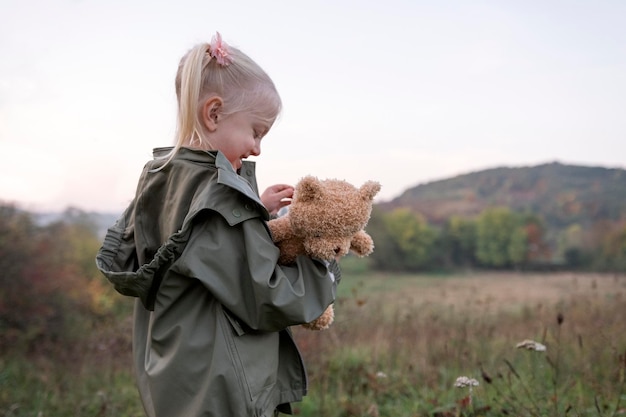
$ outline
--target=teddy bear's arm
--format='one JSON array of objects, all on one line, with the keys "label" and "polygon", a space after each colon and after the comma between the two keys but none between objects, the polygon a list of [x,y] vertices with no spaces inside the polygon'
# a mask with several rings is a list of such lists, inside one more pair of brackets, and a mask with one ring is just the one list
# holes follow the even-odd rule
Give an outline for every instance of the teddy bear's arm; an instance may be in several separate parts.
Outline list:
[{"label": "teddy bear's arm", "polygon": [[354,235],[351,241],[351,245],[350,249],[355,253],[360,256],[366,256],[373,252],[374,244],[372,238],[365,231],[361,230]]},{"label": "teddy bear's arm", "polygon": [[290,221],[289,216],[285,215],[276,219],[271,219],[268,223],[269,228],[272,234],[272,238],[275,243],[281,242],[290,238],[293,237],[293,232]]}]

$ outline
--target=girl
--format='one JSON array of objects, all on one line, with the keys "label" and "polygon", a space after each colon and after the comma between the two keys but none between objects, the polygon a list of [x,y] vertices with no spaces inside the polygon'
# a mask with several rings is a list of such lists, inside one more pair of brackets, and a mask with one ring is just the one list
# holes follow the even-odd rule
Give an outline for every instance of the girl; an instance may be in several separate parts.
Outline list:
[{"label": "girl", "polygon": [[318,317],[334,300],[339,271],[337,264],[300,256],[294,266],[277,265],[279,251],[273,243],[266,224],[270,216],[289,203],[294,188],[286,185],[271,186],[259,198],[253,163],[244,159],[261,154],[261,139],[269,132],[281,109],[281,101],[272,81],[260,67],[241,51],[224,43],[218,33],[210,44],[199,44],[182,57],[176,78],[178,121],[175,147],[154,149],[154,160],[147,163],[141,175],[135,197],[120,219],[109,230],[96,259],[98,267],[122,294],[137,297],[134,311],[133,354],[139,392],[147,415],[153,417],[192,416],[246,417],[275,415],[279,412],[291,413],[289,403],[301,400],[307,389],[305,369],[288,327],[309,322]]}]

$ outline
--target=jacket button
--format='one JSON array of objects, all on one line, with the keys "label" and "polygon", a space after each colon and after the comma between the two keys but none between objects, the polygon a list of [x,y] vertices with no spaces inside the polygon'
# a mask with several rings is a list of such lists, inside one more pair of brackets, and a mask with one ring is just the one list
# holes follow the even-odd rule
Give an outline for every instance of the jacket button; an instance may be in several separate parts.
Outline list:
[{"label": "jacket button", "polygon": [[252,209],[252,205],[248,203],[246,203],[244,207],[245,207],[246,210],[251,211]]},{"label": "jacket button", "polygon": [[232,212],[233,215],[238,218],[239,217],[241,217],[241,213],[239,209],[234,209]]}]

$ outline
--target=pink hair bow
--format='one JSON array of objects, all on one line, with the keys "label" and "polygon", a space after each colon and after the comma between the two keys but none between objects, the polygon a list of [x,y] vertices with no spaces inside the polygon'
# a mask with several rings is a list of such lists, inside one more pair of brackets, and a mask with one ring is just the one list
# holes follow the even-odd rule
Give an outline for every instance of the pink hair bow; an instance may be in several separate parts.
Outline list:
[{"label": "pink hair bow", "polygon": [[228,45],[223,41],[220,33],[216,31],[216,35],[212,39],[209,49],[209,53],[211,57],[215,58],[218,64],[222,66],[228,66],[233,62],[233,58],[230,52]]}]

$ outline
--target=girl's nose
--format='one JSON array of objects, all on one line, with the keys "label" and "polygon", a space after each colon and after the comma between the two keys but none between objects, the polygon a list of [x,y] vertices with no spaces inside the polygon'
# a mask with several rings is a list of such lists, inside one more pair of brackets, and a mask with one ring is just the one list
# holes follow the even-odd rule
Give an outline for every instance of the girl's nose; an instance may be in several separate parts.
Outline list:
[{"label": "girl's nose", "polygon": [[252,151],[252,155],[257,156],[259,156],[261,153],[261,146],[259,142],[257,142],[253,148]]}]

